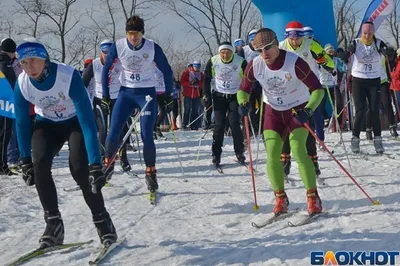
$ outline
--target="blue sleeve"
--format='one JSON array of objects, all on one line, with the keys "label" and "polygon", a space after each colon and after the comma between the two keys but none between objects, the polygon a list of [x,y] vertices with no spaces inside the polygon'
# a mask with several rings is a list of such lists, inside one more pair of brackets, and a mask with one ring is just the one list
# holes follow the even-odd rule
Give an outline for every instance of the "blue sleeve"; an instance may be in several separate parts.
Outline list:
[{"label": "blue sleeve", "polygon": [[14,104],[16,120],[16,127],[17,137],[20,155],[21,158],[27,158],[31,157],[31,149],[32,133],[32,129],[30,117],[30,102],[25,99],[21,93],[19,85],[17,80],[14,89]]},{"label": "blue sleeve", "polygon": [[166,57],[162,49],[158,44],[153,44],[156,46],[154,47],[155,51],[154,61],[156,64],[158,69],[163,73],[164,77],[164,81],[167,95],[172,95],[173,93],[173,74],[171,66],[170,66]]},{"label": "blue sleeve", "polygon": [[72,79],[69,92],[69,95],[72,100],[74,104],[79,122],[82,129],[85,144],[90,164],[100,164],[101,162],[100,148],[98,143],[96,127],[94,117],[90,100],[86,89],[84,86],[82,78],[79,73],[79,72],[75,70]]},{"label": "blue sleeve", "polygon": [[116,45],[114,42],[110,48],[108,53],[106,57],[106,61],[103,67],[101,80],[103,92],[103,97],[109,97],[109,71],[114,61],[118,56],[117,49],[116,50]]}]

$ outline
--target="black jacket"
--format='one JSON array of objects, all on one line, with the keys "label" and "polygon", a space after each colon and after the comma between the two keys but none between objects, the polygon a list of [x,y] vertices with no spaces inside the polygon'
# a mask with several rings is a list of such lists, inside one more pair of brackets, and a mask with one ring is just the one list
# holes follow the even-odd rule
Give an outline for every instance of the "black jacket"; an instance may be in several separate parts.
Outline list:
[{"label": "black jacket", "polygon": [[6,53],[0,52],[0,71],[3,72],[6,78],[10,84],[13,89],[14,89],[14,86],[17,80],[12,64],[14,60],[9,57]]}]

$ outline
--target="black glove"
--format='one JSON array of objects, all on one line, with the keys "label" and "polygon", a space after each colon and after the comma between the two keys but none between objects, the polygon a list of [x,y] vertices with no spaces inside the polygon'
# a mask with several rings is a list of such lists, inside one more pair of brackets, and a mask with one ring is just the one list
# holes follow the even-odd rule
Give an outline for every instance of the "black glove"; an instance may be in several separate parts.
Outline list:
[{"label": "black glove", "polygon": [[35,184],[34,177],[34,171],[31,157],[27,158],[21,158],[20,161],[21,168],[23,180],[25,181],[26,185],[31,186]]},{"label": "black glove", "polygon": [[239,115],[242,117],[247,116],[249,112],[249,104],[247,103],[243,103],[245,104],[239,105],[238,110]]},{"label": "black glove", "polygon": [[202,104],[205,108],[209,108],[210,105],[211,107],[211,97],[206,95],[203,95],[202,99],[201,100]]},{"label": "black glove", "polygon": [[165,107],[165,109],[167,113],[169,113],[173,111],[174,107],[174,100],[172,96],[168,95],[167,94],[164,101]]},{"label": "black glove", "polygon": [[351,53],[352,54],[354,54],[356,49],[355,41],[352,41],[349,45],[347,49],[347,51]]},{"label": "black glove", "polygon": [[96,193],[100,192],[102,187],[106,184],[106,177],[104,173],[103,174],[102,166],[99,164],[94,164],[89,166],[89,180],[91,187],[92,193]]},{"label": "black glove", "polygon": [[110,114],[111,105],[111,101],[109,97],[103,97],[101,101],[100,106],[102,110],[104,116],[106,116]]},{"label": "black glove", "polygon": [[308,108],[305,108],[298,111],[297,110],[297,114],[294,115],[294,118],[298,123],[303,124],[307,122],[311,117],[313,115],[313,111],[312,110]]},{"label": "black glove", "polygon": [[337,73],[334,69],[331,73],[334,78],[337,74]]}]

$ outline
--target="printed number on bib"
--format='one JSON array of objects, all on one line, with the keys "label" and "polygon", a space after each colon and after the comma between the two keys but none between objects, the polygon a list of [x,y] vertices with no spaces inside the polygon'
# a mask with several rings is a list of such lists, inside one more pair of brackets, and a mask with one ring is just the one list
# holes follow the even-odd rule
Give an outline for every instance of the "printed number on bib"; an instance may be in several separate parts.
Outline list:
[{"label": "printed number on bib", "polygon": [[278,104],[282,105],[283,104],[283,100],[282,97],[278,97],[276,100]]},{"label": "printed number on bib", "polygon": [[135,81],[140,81],[140,74],[131,74],[130,78]]},{"label": "printed number on bib", "polygon": [[224,87],[228,89],[230,88],[231,82],[229,81],[224,81],[223,84]]},{"label": "printed number on bib", "polygon": [[364,64],[364,69],[367,73],[368,72],[372,71],[372,64]]}]

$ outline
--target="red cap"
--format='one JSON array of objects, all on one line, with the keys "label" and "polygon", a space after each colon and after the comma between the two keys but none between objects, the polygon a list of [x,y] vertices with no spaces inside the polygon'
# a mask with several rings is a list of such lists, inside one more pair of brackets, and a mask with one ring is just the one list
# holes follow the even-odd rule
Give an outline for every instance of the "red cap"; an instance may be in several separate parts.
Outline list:
[{"label": "red cap", "polygon": [[86,65],[92,63],[93,59],[94,58],[87,58],[86,60],[85,58],[84,65]]},{"label": "red cap", "polygon": [[303,37],[304,35],[304,28],[303,24],[297,21],[291,21],[286,25],[285,32],[285,37]]}]

